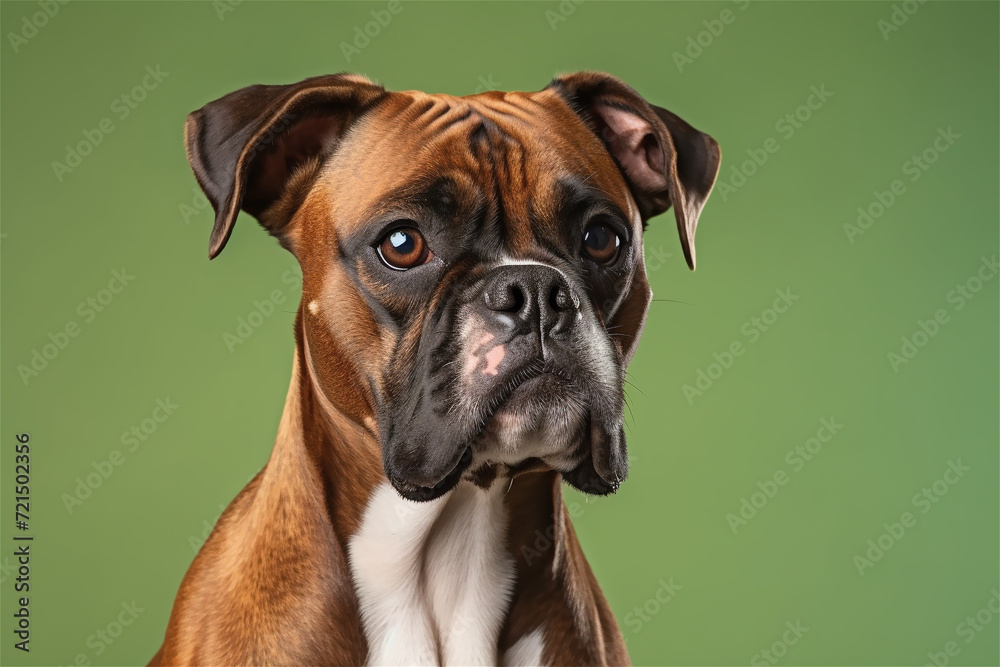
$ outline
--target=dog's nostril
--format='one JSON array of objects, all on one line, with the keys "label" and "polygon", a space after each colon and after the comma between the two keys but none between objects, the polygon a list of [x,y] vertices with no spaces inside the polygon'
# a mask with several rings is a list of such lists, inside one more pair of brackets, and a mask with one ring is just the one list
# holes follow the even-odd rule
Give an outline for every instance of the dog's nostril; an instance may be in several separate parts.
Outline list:
[{"label": "dog's nostril", "polygon": [[484,296],[487,307],[494,311],[500,312],[517,313],[524,307],[525,301],[524,294],[520,287],[515,284],[509,284],[496,289],[487,291]]},{"label": "dog's nostril", "polygon": [[570,310],[577,306],[574,300],[565,286],[557,284],[552,287],[549,296],[549,304],[555,312]]}]

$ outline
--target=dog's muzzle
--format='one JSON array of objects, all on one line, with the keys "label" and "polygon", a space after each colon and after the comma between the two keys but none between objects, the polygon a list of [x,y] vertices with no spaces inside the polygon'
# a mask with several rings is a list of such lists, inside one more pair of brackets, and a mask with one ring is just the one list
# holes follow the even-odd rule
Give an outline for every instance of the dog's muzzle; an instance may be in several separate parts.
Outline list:
[{"label": "dog's muzzle", "polygon": [[472,298],[460,298],[450,321],[426,323],[427,330],[443,327],[452,333],[439,342],[425,336],[428,347],[419,351],[418,368],[427,375],[406,402],[407,409],[386,421],[393,430],[383,449],[386,472],[400,495],[413,500],[430,500],[450,491],[472,467],[501,465],[508,471],[529,458],[566,473],[572,484],[589,493],[611,493],[624,476],[623,457],[600,455],[593,448],[624,448],[621,420],[624,398],[614,349],[588,302],[559,269],[541,263],[504,264],[491,269],[466,291]]}]

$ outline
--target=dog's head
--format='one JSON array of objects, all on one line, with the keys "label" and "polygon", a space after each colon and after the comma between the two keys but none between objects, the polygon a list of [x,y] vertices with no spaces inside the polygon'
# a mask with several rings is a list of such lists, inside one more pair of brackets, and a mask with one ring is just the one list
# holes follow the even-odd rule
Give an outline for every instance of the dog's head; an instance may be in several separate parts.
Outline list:
[{"label": "dog's head", "polygon": [[486,93],[462,98],[413,92],[391,93],[361,76],[327,75],[284,86],[253,86],[232,93],[191,114],[186,125],[187,153],[196,176],[216,212],[209,257],[215,257],[226,243],[241,208],[253,215],[296,256],[304,273],[300,333],[309,372],[325,400],[368,429],[380,440],[385,474],[403,497],[426,501],[447,492],[463,477],[481,484],[528,469],[552,467],[583,492],[602,495],[615,491],[628,472],[623,422],[625,370],[638,342],[651,296],[643,262],[642,235],[646,220],[673,206],[685,258],[693,270],[695,227],[718,171],[720,152],[715,141],[666,110],[651,105],[621,81],[606,74],[587,72],[560,77],[538,93]]}]

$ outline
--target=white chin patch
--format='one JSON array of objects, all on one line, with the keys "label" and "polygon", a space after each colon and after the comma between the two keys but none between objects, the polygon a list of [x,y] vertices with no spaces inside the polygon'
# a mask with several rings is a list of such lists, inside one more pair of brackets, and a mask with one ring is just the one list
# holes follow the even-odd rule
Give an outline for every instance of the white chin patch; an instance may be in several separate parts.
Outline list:
[{"label": "white chin patch", "polygon": [[572,469],[578,462],[575,453],[579,450],[580,439],[584,437],[583,426],[586,422],[586,409],[571,397],[560,398],[546,397],[544,402],[522,401],[515,396],[498,410],[491,419],[484,432],[473,448],[474,459],[470,469],[474,469],[481,463],[496,463],[514,465],[530,458],[540,459],[554,469],[561,470]]}]

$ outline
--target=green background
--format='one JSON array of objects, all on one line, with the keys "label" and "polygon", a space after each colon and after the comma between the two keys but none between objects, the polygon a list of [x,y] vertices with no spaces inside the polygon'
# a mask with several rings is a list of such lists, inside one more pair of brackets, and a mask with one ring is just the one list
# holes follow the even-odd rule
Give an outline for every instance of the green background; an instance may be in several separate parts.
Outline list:
[{"label": "green background", "polygon": [[[390,88],[466,94],[487,88],[538,90],[557,72],[604,69],[715,137],[724,149],[721,184],[772,136],[778,148],[738,189],[714,192],[700,220],[697,273],[686,269],[670,213],[652,222],[644,242],[656,300],[629,376],[631,475],[618,496],[593,502],[573,493],[580,537],[638,664],[747,665],[782,637],[787,621],[809,629],[780,659],[781,664],[921,665],[954,641],[952,664],[997,664],[1000,621],[994,613],[970,641],[959,625],[987,607],[998,584],[998,281],[994,275],[960,310],[946,296],[998,252],[998,4],[985,2],[909,3],[907,21],[885,38],[877,24],[894,13],[891,3],[753,2],[744,9],[730,3],[566,3],[526,3],[411,3],[348,63],[340,47],[385,4],[242,3],[221,14],[219,4],[68,3],[15,52],[8,38],[39,5],[2,2],[2,514],[2,657],[4,664],[71,664],[80,653],[97,664],[143,664],[159,648],[176,589],[207,526],[268,458],[287,387],[293,350],[294,260],[245,215],[219,260],[206,260],[211,214],[191,207],[196,194],[180,141],[185,114],[238,87],[346,70],[369,74]],[[12,649],[13,447],[18,432],[30,432],[32,451],[32,652]],[[231,353],[222,338],[276,289],[286,301]],[[60,183],[51,166],[106,117],[115,127]],[[844,228],[898,178],[906,191],[852,244]],[[27,384],[17,370],[72,320],[81,332]],[[894,369],[887,357],[941,308],[950,318],[909,362]],[[167,397],[180,407],[133,453],[119,439]],[[879,561],[860,573],[855,561],[907,510],[917,519]],[[70,513],[63,498],[116,449],[125,461]],[[789,480],[735,533],[726,518],[780,470]],[[142,82],[147,65],[170,74],[123,120],[112,108],[115,99]],[[911,500],[960,459],[967,471],[925,515]],[[135,278],[89,323],[77,310],[123,268]],[[844,427],[798,471],[785,454],[815,436],[824,417]],[[940,128],[960,135],[915,182],[903,171],[905,162],[932,146]],[[727,8],[736,18],[681,69],[673,58]],[[742,328],[772,305],[780,288],[799,298],[753,342]],[[809,100],[811,86],[833,93],[790,137],[775,124]],[[108,646],[94,639],[132,600],[144,611]],[[721,375],[709,366],[737,340],[746,350]],[[701,370],[718,376],[701,396],[684,397]],[[655,602],[660,580],[682,586],[666,604]]]}]

